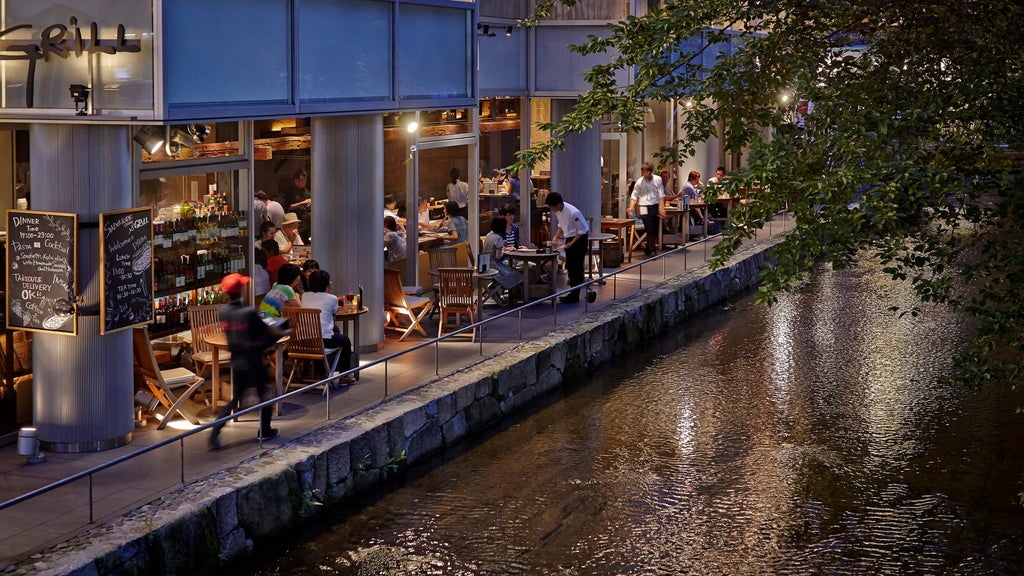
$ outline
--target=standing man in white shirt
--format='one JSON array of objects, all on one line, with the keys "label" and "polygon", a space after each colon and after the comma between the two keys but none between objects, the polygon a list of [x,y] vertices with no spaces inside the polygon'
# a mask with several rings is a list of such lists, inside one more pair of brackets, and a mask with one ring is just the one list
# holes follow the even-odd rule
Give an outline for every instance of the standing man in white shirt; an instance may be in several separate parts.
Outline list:
[{"label": "standing man in white shirt", "polygon": [[[565,238],[566,265],[570,287],[576,287],[584,282],[584,267],[585,259],[589,245],[589,229],[587,221],[576,207],[564,202],[560,194],[553,192],[547,195],[545,202],[557,222],[557,227],[552,237],[552,248],[556,245],[559,238]],[[568,295],[558,298],[561,303],[570,304],[579,302],[579,289],[575,289]]]},{"label": "standing man in white shirt", "polygon": [[635,184],[630,197],[630,205],[627,209],[627,217],[631,217],[635,211],[643,222],[646,235],[644,249],[645,255],[649,256],[655,253],[657,248],[656,242],[660,235],[661,219],[665,217],[664,201],[666,194],[661,177],[653,174],[652,163],[644,162],[641,167],[642,176]]}]

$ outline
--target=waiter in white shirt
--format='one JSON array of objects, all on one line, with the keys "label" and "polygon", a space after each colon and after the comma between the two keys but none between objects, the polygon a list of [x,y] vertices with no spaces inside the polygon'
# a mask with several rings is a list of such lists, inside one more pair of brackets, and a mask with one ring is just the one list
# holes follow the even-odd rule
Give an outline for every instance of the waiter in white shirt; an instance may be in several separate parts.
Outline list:
[{"label": "waiter in white shirt", "polygon": [[[557,222],[557,227],[552,237],[552,246],[555,246],[560,237],[565,239],[566,266],[570,287],[577,287],[584,282],[584,265],[589,243],[588,235],[589,231],[588,223],[579,210],[574,206],[564,202],[560,194],[553,192],[547,195],[545,202]],[[579,303],[579,288],[558,299],[561,303]]]},{"label": "waiter in white shirt", "polygon": [[643,222],[646,235],[644,249],[645,255],[649,256],[656,252],[656,241],[660,236],[661,219],[665,217],[664,199],[666,195],[661,176],[654,175],[651,163],[645,161],[641,167],[642,176],[635,184],[630,197],[630,205],[627,209],[627,217],[631,217],[635,211]]}]

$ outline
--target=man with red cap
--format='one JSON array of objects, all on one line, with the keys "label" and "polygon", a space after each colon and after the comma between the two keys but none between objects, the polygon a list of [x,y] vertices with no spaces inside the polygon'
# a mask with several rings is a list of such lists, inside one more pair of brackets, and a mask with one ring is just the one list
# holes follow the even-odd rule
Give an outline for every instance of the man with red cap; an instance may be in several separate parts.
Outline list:
[{"label": "man with red cap", "polygon": [[[218,419],[229,416],[239,405],[246,389],[255,388],[262,403],[273,398],[268,381],[268,372],[264,362],[268,349],[272,349],[278,339],[293,332],[264,323],[255,309],[242,303],[244,290],[251,278],[238,273],[233,273],[224,277],[220,283],[223,291],[231,300],[220,309],[219,317],[227,339],[231,360],[233,398],[218,414]],[[279,436],[279,430],[271,427],[272,407],[266,406],[260,411],[260,427],[258,438],[265,441]],[[211,449],[216,450],[220,448],[219,435],[225,423],[223,422],[212,428],[209,443]]]}]

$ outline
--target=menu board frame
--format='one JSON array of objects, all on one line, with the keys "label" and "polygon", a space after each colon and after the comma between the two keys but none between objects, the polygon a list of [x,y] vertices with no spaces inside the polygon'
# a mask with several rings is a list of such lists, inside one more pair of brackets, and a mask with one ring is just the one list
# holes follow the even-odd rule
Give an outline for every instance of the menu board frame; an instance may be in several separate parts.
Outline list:
[{"label": "menu board frame", "polygon": [[[54,212],[10,209],[6,213],[7,235],[7,296],[5,300],[5,327],[10,330],[21,330],[66,335],[78,335],[77,281],[78,221],[78,214]],[[48,221],[51,228],[62,227],[67,237],[52,238],[53,241],[65,241],[69,242],[68,254],[70,261],[67,266],[67,276],[66,281],[68,292],[66,302],[71,306],[70,329],[45,328],[45,321],[39,325],[24,325],[12,323],[13,318],[11,312],[12,305],[20,306],[26,299],[16,296],[16,291],[21,290],[21,295],[33,288],[22,288],[27,282],[14,278],[21,274],[19,264],[22,259],[18,254],[21,249],[20,234],[16,231],[23,226],[19,218],[26,221],[41,219]],[[62,279],[51,272],[50,277],[28,282],[30,284],[57,284]],[[67,325],[66,321],[57,328]]]},{"label": "menu board frame", "polygon": [[[153,323],[155,315],[154,304],[153,211],[150,206],[101,213],[99,214],[100,242],[101,247],[100,256],[100,334],[106,334]],[[120,237],[126,241],[118,246],[129,246],[132,256],[128,262],[129,269],[119,271],[126,275],[141,274],[143,281],[130,285],[139,287],[144,292],[138,298],[148,302],[148,317],[130,324],[120,323],[108,327],[108,317],[109,308],[108,295],[116,298],[116,293],[108,294],[107,285],[108,276],[115,276],[120,272],[116,269],[124,266],[118,264],[119,260],[111,257],[110,251],[119,240],[108,237],[108,225],[126,221],[135,223],[144,215],[148,218],[148,224],[132,227],[125,236]],[[138,262],[146,263],[144,259],[139,260],[140,249],[133,246],[144,246],[148,248],[149,256],[148,266],[140,272],[134,269]]]}]

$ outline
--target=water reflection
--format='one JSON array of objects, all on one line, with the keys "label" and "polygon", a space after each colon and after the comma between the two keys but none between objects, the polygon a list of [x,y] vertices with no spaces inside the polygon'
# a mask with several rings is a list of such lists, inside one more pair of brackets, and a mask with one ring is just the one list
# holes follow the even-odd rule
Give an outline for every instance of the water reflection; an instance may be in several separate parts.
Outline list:
[{"label": "water reflection", "polygon": [[917,318],[897,318],[884,310],[887,303],[907,305],[913,296],[875,272],[863,269],[822,275],[766,311],[747,298],[688,325],[652,346],[653,350],[620,362],[577,390],[426,473],[268,563],[259,574],[934,574],[1024,574],[1024,514],[1015,499],[1024,482],[1019,461],[1024,421],[1011,410],[1022,398],[997,389],[975,394],[934,384],[961,336],[962,319],[938,310]]}]

